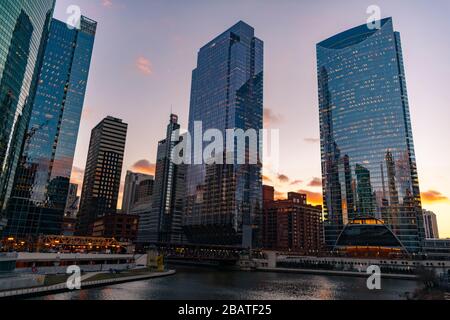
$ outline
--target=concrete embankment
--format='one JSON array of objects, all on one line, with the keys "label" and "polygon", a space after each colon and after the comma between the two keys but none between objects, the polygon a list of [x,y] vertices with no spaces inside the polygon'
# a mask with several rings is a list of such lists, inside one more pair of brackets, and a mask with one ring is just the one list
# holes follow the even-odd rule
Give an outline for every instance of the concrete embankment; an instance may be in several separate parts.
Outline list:
[{"label": "concrete embankment", "polygon": [[[364,272],[346,271],[326,270],[304,269],[277,268],[260,267],[256,269],[257,271],[268,272],[293,273],[307,274],[318,275],[341,276],[356,277],[360,277],[367,278],[368,274]],[[390,279],[409,280],[417,280],[418,276],[414,275],[404,274],[394,274],[382,273],[382,278]]]},{"label": "concrete embankment", "polygon": [[[67,288],[66,282],[54,285],[31,288],[13,290],[0,292],[0,299],[21,299],[48,295],[58,293],[62,293],[72,291]],[[176,270],[168,270],[170,271],[149,273],[133,276],[121,277],[108,279],[96,280],[89,281],[89,280],[82,281],[82,289],[112,285],[130,282],[170,276],[176,274]],[[95,278],[95,274],[94,276],[91,278]]]}]

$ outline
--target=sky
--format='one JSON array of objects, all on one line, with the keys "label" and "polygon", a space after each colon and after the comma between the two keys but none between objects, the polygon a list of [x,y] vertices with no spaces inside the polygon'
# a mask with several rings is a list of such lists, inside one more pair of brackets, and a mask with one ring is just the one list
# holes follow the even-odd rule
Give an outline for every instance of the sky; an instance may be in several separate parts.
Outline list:
[{"label": "sky", "polygon": [[450,48],[449,34],[450,30],[450,1],[446,0],[326,0],[175,0],[57,0],[55,17],[64,21],[68,20],[67,8],[72,5],[80,6],[82,14],[99,22],[73,171],[72,182],[81,183],[92,128],[107,115],[122,118],[129,126],[122,179],[127,170],[153,174],[158,141],[164,137],[171,110],[179,116],[181,125],[186,129],[188,119],[192,70],[196,67],[197,52],[202,46],[240,20],[247,22],[255,28],[256,36],[265,42],[265,86],[264,91],[265,127],[280,130],[280,168],[278,172],[265,168],[265,183],[275,186],[279,198],[289,191],[300,191],[308,194],[309,201],[314,204],[321,204],[321,163],[315,44],[326,38],[366,22],[369,16],[366,9],[373,4],[380,7],[382,17],[393,17],[395,29],[401,33],[420,186],[424,208],[436,212],[441,237],[450,239],[450,149],[447,141],[450,137],[450,92],[448,84]]}]

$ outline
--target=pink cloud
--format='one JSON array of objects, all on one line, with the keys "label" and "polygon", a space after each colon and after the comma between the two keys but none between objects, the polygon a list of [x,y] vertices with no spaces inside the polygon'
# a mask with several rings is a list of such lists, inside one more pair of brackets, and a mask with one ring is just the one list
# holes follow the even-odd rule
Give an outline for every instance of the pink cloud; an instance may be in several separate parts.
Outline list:
[{"label": "pink cloud", "polygon": [[152,65],[149,59],[145,58],[144,56],[140,56],[137,60],[136,62],[136,66],[139,71],[145,75],[149,76],[150,75],[153,73],[152,66]]},{"label": "pink cloud", "polygon": [[112,0],[102,0],[102,6],[110,8],[114,5],[113,4]]}]

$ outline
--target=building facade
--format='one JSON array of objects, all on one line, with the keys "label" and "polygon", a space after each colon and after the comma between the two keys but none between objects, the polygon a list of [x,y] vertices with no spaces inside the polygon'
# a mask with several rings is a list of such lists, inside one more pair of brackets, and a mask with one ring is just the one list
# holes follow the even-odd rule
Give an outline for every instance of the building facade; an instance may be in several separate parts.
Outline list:
[{"label": "building facade", "polygon": [[324,248],[322,217],[322,206],[307,205],[307,195],[290,192],[286,200],[274,200],[274,189],[268,186],[264,186],[264,197],[263,232],[263,247],[267,249],[293,251],[308,254],[316,254]]},{"label": "building facade", "polygon": [[427,210],[423,210],[424,220],[425,233],[426,239],[439,239],[439,232],[436,214],[432,212]]},{"label": "building facade", "polygon": [[139,216],[135,215],[127,214],[114,214],[101,217],[96,220],[93,225],[93,230],[92,237],[113,238],[119,241],[128,242],[132,242],[136,240],[138,228],[139,220]]},{"label": "building facade", "polygon": [[117,208],[126,140],[128,125],[119,119],[108,116],[104,119],[92,130],[86,165],[77,224],[76,234],[82,236],[91,236],[93,232],[93,225],[95,220],[108,215],[112,215],[117,213]]},{"label": "building facade", "polygon": [[[199,52],[197,66],[192,75],[192,81],[189,126],[190,135],[194,137],[196,125],[200,123],[204,131],[211,129],[219,130],[224,138],[224,145],[227,145],[226,129],[241,129],[245,132],[249,129],[255,130],[258,136],[263,126],[263,42],[255,37],[255,29],[241,21],[202,47]],[[184,223],[186,233],[191,243],[238,246],[247,248],[260,246],[260,229],[262,206],[262,192],[261,163],[253,164],[246,159],[245,164],[237,164],[235,150],[227,150],[225,146],[223,151],[213,155],[217,162],[207,164],[200,159],[203,154],[194,154],[193,164],[187,167],[187,193],[185,218]],[[249,155],[250,149],[246,142],[244,154]]]},{"label": "building facade", "polygon": [[371,217],[379,219],[388,226],[399,239],[409,252],[419,252],[424,234],[422,211],[407,92],[400,37],[399,33],[394,31],[392,18],[380,20],[381,29],[369,29],[366,24],[341,33],[317,44],[322,165],[323,179],[325,236],[329,248],[334,247],[339,236],[343,229],[351,220],[362,217]]},{"label": "building facade", "polygon": [[122,212],[126,214],[130,213],[135,205],[146,197],[150,197],[153,193],[154,177],[149,175],[127,171],[125,182],[122,208]]},{"label": "building facade", "polygon": [[34,94],[38,76],[55,4],[55,0],[38,0],[34,1],[20,0],[5,0],[0,2],[0,32],[1,36],[0,43],[0,233],[6,221],[2,215],[11,191],[16,168],[19,160],[21,146],[30,114],[32,98]]},{"label": "building facade", "polygon": [[51,25],[35,96],[32,105],[31,113],[21,150],[11,195],[7,205],[6,213],[8,221],[6,232],[10,236],[23,237],[36,236],[42,234],[59,235],[66,206],[74,156],[90,68],[97,23],[83,16],[80,22],[80,29],[68,28],[66,23],[53,19]]},{"label": "building facade", "polygon": [[181,142],[183,138],[180,134],[178,120],[178,116],[172,114],[167,129],[165,139],[159,141],[157,154],[155,178],[152,200],[152,208],[149,212],[145,212],[141,215],[142,221],[140,225],[138,238],[140,243],[182,243],[184,240],[184,234],[182,226],[182,222],[184,209],[185,187],[185,164],[176,165],[173,159],[175,147]]}]

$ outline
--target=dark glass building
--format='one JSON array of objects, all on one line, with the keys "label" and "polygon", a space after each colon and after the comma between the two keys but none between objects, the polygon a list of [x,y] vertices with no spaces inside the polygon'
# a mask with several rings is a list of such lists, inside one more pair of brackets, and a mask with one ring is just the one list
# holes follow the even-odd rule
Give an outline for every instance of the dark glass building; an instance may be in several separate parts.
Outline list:
[{"label": "dark glass building", "polygon": [[145,198],[147,198],[151,196],[153,192],[154,177],[150,175],[139,173],[135,173],[127,170],[125,181],[123,197],[122,208],[122,213],[126,214],[130,214],[135,205],[140,202]]},{"label": "dark glass building", "polygon": [[117,208],[126,140],[128,125],[119,119],[108,116],[104,119],[92,130],[85,171],[76,230],[76,235],[83,236],[92,236],[93,232],[94,222],[98,219],[108,215],[113,215],[117,213]]},{"label": "dark glass building", "polygon": [[330,248],[334,247],[339,236],[346,225],[354,219],[361,217],[371,217],[379,219],[391,230],[409,252],[419,252],[424,233],[421,203],[403,61],[400,34],[394,31],[392,18],[382,19],[380,29],[369,29],[366,24],[341,33],[317,44],[322,164],[324,201],[324,218],[326,242]]},{"label": "dark glass building", "polygon": [[21,145],[29,117],[38,74],[54,8],[55,0],[37,0],[33,1],[21,0],[1,0],[0,5],[0,117],[0,231],[3,224],[1,213],[4,209],[11,190],[15,171],[19,159]]},{"label": "dark glass building", "polygon": [[[193,72],[192,81],[189,126],[190,135],[194,137],[195,122],[202,122],[203,131],[210,129],[217,129],[221,131],[226,145],[226,129],[255,129],[259,136],[259,130],[263,128],[263,42],[255,37],[254,28],[241,21],[199,49],[197,67]],[[261,164],[252,164],[248,161],[244,164],[237,164],[235,156],[234,163],[220,164],[192,164],[187,167],[187,187],[186,212],[184,222],[185,228],[189,241],[193,243],[236,246],[249,248],[260,244],[259,228],[262,211],[262,189]],[[227,153],[234,152],[225,148],[223,157],[227,159]],[[244,153],[248,155],[249,148],[247,143]]]},{"label": "dark glass building", "polygon": [[185,192],[185,164],[175,164],[173,160],[174,148],[182,141],[183,137],[179,135],[180,126],[178,123],[178,116],[171,114],[166,133],[166,138],[162,140],[158,143],[155,177],[152,199],[152,209],[148,212],[141,215],[141,222],[138,235],[138,242],[146,244],[151,243],[182,243],[184,240],[184,235],[182,227],[182,221],[184,208]]},{"label": "dark glass building", "polygon": [[87,18],[81,17],[80,29],[68,28],[66,23],[53,19],[51,25],[30,117],[22,146],[11,195],[7,205],[6,213],[8,221],[6,232],[8,236],[24,237],[35,236],[42,234],[60,235],[68,193],[73,162],[89,72],[97,23]]}]

